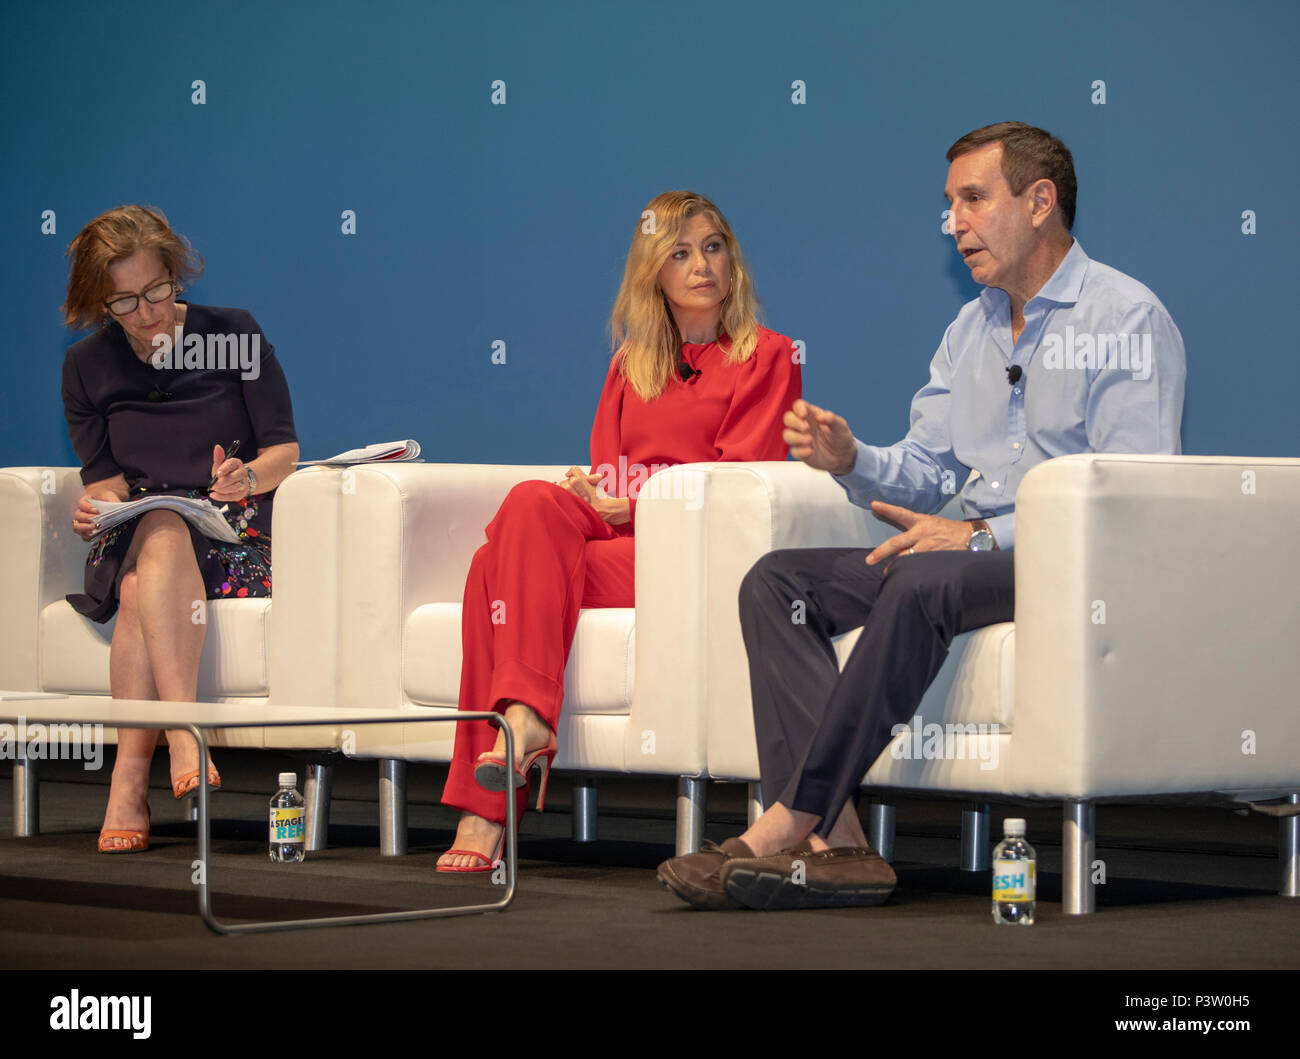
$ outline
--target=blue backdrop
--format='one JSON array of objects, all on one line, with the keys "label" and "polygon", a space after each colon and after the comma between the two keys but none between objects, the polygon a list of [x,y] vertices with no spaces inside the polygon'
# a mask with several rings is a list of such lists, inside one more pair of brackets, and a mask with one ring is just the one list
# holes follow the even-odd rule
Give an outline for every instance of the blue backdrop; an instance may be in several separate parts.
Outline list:
[{"label": "blue backdrop", "polygon": [[[805,395],[845,414],[862,439],[888,444],[906,432],[908,406],[947,323],[977,290],[941,228],[946,147],[968,129],[1007,118],[1045,126],[1073,149],[1081,188],[1075,234],[1090,255],[1140,279],[1158,294],[1182,330],[1188,353],[1185,452],[1297,456],[1292,416],[1300,371],[1289,313],[1296,294],[1297,65],[1300,7],[1290,3],[1136,2],[1127,4],[915,2],[557,3],[321,3],[51,3],[6,9],[0,37],[4,164],[0,187],[7,349],[0,464],[75,464],[58,397],[62,352],[76,338],[60,326],[67,243],[92,216],[124,201],[159,205],[207,260],[189,299],[250,308],[277,349],[290,381],[304,459],[377,440],[414,436],[434,461],[583,462],[609,348],[604,326],[641,208],[658,191],[686,186],[711,196],[726,212],[750,261],[771,327],[806,343]],[[345,210],[355,211],[356,234],[342,233]],[[505,342],[505,364],[491,363],[496,341]],[[1254,211],[1256,234],[1242,233],[1246,210]]]}]

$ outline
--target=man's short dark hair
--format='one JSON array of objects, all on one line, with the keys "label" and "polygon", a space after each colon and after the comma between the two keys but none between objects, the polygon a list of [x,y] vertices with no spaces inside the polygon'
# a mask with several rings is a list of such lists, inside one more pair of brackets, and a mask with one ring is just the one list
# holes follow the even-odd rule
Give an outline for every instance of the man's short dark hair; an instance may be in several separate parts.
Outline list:
[{"label": "man's short dark hair", "polygon": [[1021,122],[1000,122],[970,132],[955,142],[946,153],[949,161],[987,144],[1002,143],[1001,171],[1013,195],[1020,196],[1031,183],[1041,179],[1050,179],[1055,186],[1067,230],[1072,230],[1077,198],[1077,185],[1071,153],[1061,141],[1044,130]]}]

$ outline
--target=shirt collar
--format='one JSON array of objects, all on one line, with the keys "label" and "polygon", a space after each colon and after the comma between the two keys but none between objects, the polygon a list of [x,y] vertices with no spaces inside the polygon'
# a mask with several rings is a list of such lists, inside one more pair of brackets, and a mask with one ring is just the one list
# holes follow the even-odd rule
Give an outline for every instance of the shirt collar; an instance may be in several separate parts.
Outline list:
[{"label": "shirt collar", "polygon": [[[1074,304],[1080,296],[1090,259],[1086,254],[1078,241],[1074,240],[1069,250],[1050,278],[1029,301],[1041,299],[1061,304]],[[1009,302],[1009,295],[1000,288],[984,287],[979,297],[987,308],[1005,307]]]},{"label": "shirt collar", "polygon": [[1034,297],[1052,301],[1062,304],[1073,304],[1077,301],[1081,293],[1088,264],[1090,260],[1076,239],[1053,274]]}]

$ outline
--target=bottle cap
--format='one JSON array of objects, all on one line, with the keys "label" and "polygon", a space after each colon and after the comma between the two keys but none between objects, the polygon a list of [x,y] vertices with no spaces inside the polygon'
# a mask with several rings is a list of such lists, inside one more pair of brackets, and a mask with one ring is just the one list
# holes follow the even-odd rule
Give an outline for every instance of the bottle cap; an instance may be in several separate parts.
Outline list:
[{"label": "bottle cap", "polygon": [[1026,832],[1026,821],[1022,818],[1008,818],[1004,820],[1004,834],[1007,836],[1018,836],[1023,837]]},{"label": "bottle cap", "polygon": [[296,787],[296,772],[280,772],[278,778],[279,787]]}]

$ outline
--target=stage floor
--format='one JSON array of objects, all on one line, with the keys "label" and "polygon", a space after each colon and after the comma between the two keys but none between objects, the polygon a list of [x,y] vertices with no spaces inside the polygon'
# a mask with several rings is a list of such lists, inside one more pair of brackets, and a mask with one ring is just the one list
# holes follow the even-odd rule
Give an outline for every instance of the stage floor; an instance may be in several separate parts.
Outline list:
[{"label": "stage floor", "polygon": [[[1211,805],[1106,804],[1097,809],[1097,855],[1107,866],[1095,916],[1067,917],[1060,912],[1060,812],[1052,806],[992,806],[995,841],[1004,815],[1026,816],[1039,859],[1038,923],[1030,929],[997,928],[990,920],[988,874],[958,871],[960,801],[899,798],[895,864],[901,885],[882,908],[769,913],[693,911],[657,884],[653,868],[672,851],[674,781],[601,777],[600,839],[587,845],[569,840],[568,777],[557,775],[544,816],[529,811],[521,826],[519,894],[508,912],[487,916],[229,938],[211,935],[196,912],[194,828],[167,790],[165,752],[155,759],[151,851],[113,858],[95,853],[108,773],[84,773],[77,762],[42,763],[40,836],[13,838],[11,762],[0,766],[0,969],[225,968],[988,968],[991,956],[1020,968],[1297,968],[1300,902],[1278,897],[1277,820]],[[410,855],[385,859],[378,854],[377,765],[343,761],[336,768],[329,848],[299,865],[272,865],[265,852],[265,810],[280,769],[306,770],[302,760],[270,752],[217,750],[226,790],[214,796],[214,908],[220,918],[286,918],[424,907],[489,899],[490,878],[435,875],[435,858],[450,842],[455,817],[437,804],[444,770],[410,766]],[[707,836],[717,841],[743,830],[745,786],[711,784]]]}]

